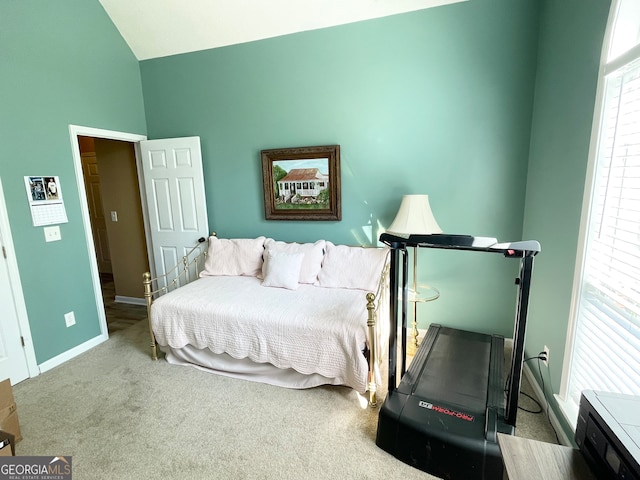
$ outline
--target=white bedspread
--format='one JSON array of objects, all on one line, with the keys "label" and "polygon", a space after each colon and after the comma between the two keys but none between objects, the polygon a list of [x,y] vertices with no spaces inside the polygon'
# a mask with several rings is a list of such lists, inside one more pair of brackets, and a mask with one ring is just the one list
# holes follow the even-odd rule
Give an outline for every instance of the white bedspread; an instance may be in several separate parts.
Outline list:
[{"label": "white bedspread", "polygon": [[219,276],[202,278],[167,294],[154,301],[151,310],[152,327],[159,345],[181,348],[189,344],[199,349],[207,348],[215,353],[226,353],[235,358],[247,358],[258,363],[269,363],[281,369],[291,368],[303,374],[315,373],[337,379],[337,383],[349,386],[363,394],[367,389],[368,364],[362,352],[367,339],[366,291],[326,288],[303,284],[295,291],[261,286],[259,278],[244,276]]}]

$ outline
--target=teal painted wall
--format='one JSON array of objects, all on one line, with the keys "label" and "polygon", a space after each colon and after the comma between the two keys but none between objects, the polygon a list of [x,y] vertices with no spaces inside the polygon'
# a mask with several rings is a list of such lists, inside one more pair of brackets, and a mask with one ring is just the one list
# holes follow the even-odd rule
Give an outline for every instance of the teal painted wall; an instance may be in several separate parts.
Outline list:
[{"label": "teal painted wall", "polygon": [[[2,97],[0,112],[1,151],[0,170],[37,361],[41,363],[101,334],[89,267],[89,257],[81,218],[78,188],[76,184],[68,126],[72,124],[142,134],[146,131],[140,74],[137,61],[97,0],[57,0],[53,2],[34,0],[0,0],[0,90]],[[60,225],[62,241],[45,243],[43,229],[32,225],[23,177],[35,175],[59,175],[69,222]],[[77,325],[66,329],[63,316],[68,311],[75,311]]]},{"label": "teal painted wall", "polygon": [[610,0],[546,0],[542,9],[537,82],[525,212],[524,235],[540,239],[544,250],[536,260],[527,342],[529,356],[537,355],[545,345],[550,347],[549,369],[542,370],[547,386],[553,387],[548,392],[552,406],[556,405],[550,391],[559,392],[569,317],[580,220],[597,84],[597,77],[602,45],[610,4]]},{"label": "teal painted wall", "polygon": [[[372,244],[391,222],[404,193],[428,193],[437,219],[446,232],[494,236],[502,240],[539,239],[544,250],[536,260],[527,341],[528,355],[535,354],[545,345],[551,346],[551,391],[559,390],[601,42],[610,0],[479,0],[321,30],[138,63],[96,0],[0,1],[0,91],[2,95],[0,168],[38,363],[42,363],[100,334],[68,135],[69,123],[141,134],[148,130],[151,138],[201,135],[210,225],[224,237],[266,235],[285,240],[309,241],[324,237],[337,243]],[[512,334],[514,263],[493,256],[421,250],[420,280],[440,288],[440,300],[420,307],[421,328],[435,321],[480,331]],[[339,143],[342,147],[342,222],[265,222],[259,154],[261,149]],[[45,244],[42,228],[32,227],[22,176],[59,174],[70,222],[61,226],[63,241]],[[63,313],[74,310],[79,324],[69,329],[64,326]]]},{"label": "teal painted wall", "polygon": [[[248,237],[264,235],[287,241],[310,241],[323,237],[336,243],[372,244],[392,221],[404,193],[427,193],[439,225],[447,232],[491,236],[504,240],[519,240],[521,236],[536,60],[538,8],[535,0],[476,0],[459,4],[233,46],[140,62],[149,138],[197,135],[201,137],[210,228],[223,237]],[[513,285],[517,262],[482,254],[424,251],[420,252],[420,280],[438,287],[442,294],[440,300],[421,307],[421,328],[433,321],[511,336],[516,296]],[[342,222],[292,222],[264,220],[260,151],[268,148],[341,144]]]}]

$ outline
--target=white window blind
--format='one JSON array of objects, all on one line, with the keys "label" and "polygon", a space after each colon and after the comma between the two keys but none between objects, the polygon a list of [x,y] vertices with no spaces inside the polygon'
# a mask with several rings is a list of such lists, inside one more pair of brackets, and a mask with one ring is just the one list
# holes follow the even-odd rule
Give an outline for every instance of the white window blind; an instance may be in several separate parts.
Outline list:
[{"label": "white window blind", "polygon": [[[617,69],[607,74],[594,177],[581,286],[574,322],[574,339],[565,398],[577,408],[582,390],[588,389],[640,395],[640,60],[639,55],[633,55],[633,48],[621,48],[614,31],[613,47],[626,54],[625,61],[616,60]],[[629,38],[628,15],[625,24],[628,41],[632,47],[637,43],[639,22],[635,22],[635,35]]]}]

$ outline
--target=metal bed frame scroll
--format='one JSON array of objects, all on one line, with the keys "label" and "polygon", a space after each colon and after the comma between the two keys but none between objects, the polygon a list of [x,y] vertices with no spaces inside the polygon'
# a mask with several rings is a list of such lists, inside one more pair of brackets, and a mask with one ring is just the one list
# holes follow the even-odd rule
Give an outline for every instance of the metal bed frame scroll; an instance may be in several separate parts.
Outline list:
[{"label": "metal bed frame scroll", "polygon": [[[378,337],[377,333],[380,314],[381,305],[385,305],[388,310],[389,306],[389,269],[390,267],[389,258],[388,254],[380,276],[377,289],[375,294],[370,292],[366,294],[368,319],[367,320],[369,343],[370,352],[369,357],[368,389],[369,393],[369,406],[374,408],[377,404],[377,392],[376,369],[378,361]],[[382,301],[386,299],[386,302]]]},{"label": "metal bed frame scroll", "polygon": [[[189,283],[198,278],[199,273],[203,269],[207,254],[207,249],[205,243],[208,239],[201,237],[196,245],[189,250],[182,258],[181,262],[177,264],[166,273],[162,275],[152,278],[150,272],[145,272],[143,276],[144,296],[146,301],[147,313],[147,318],[151,343],[150,344],[152,357],[153,361],[158,359],[157,350],[157,345],[153,331],[151,321],[151,306],[154,299],[162,295]],[[211,236],[215,236],[214,232]]]},{"label": "metal bed frame scroll", "polygon": [[[196,245],[187,252],[177,264],[166,273],[152,278],[151,273],[146,271],[143,275],[144,295],[146,301],[148,326],[150,338],[151,356],[154,361],[158,359],[157,346],[151,322],[151,307],[154,300],[160,296],[196,280],[203,269],[207,254],[207,238],[201,237]],[[388,255],[381,273],[375,293],[366,293],[366,299],[369,358],[368,362],[369,366],[368,379],[369,405],[373,407],[377,406],[377,393],[376,366],[378,362],[378,355],[384,355],[379,349],[377,331],[379,323],[381,304],[388,307],[389,271],[389,257]]]}]

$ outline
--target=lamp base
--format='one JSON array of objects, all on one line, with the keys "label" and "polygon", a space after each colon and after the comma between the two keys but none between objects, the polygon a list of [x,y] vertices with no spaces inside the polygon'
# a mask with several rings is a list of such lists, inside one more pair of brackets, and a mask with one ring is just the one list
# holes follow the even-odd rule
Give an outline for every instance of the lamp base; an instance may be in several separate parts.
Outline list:
[{"label": "lamp base", "polygon": [[407,342],[407,356],[413,357],[416,353],[418,349],[419,345],[419,332],[417,328],[417,324],[414,320],[412,327],[411,334],[412,340]]}]

